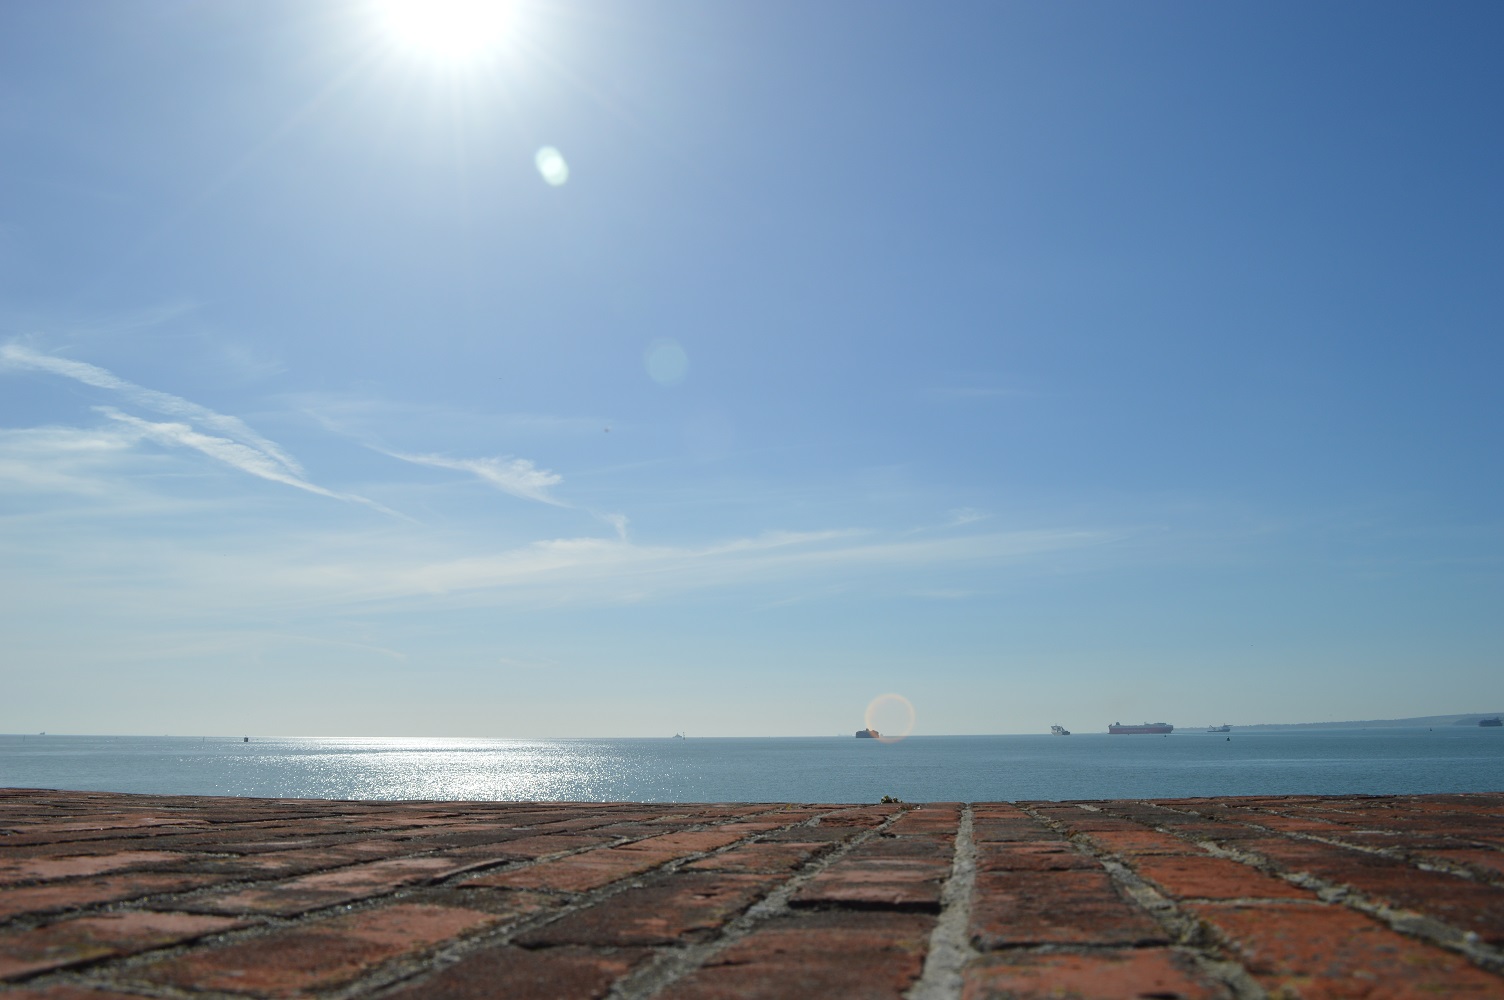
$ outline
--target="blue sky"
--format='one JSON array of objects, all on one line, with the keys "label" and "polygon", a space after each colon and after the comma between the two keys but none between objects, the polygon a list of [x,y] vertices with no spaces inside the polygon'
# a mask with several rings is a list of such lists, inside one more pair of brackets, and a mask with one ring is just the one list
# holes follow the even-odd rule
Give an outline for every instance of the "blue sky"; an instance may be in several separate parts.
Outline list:
[{"label": "blue sky", "polygon": [[0,5],[0,324],[0,731],[524,736],[823,735],[858,729],[873,698],[896,692],[914,705],[916,734],[1099,730],[1116,719],[1190,725],[1390,717],[1504,706],[1504,481],[1500,465],[1504,247],[1503,10],[1495,4],[585,3],[515,0],[495,34],[467,27],[470,53],[428,48],[380,2]]}]

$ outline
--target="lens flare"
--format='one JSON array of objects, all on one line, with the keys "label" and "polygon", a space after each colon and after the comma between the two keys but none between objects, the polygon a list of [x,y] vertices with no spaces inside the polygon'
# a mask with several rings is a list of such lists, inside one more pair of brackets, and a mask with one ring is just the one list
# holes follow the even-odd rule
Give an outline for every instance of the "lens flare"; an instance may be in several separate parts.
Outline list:
[{"label": "lens flare", "polygon": [[569,179],[569,167],[562,154],[555,148],[551,146],[545,146],[538,150],[535,156],[535,164],[540,174],[547,183],[552,186],[561,186]]},{"label": "lens flare", "polygon": [[868,705],[865,714],[865,728],[878,731],[880,742],[896,742],[912,734],[916,720],[916,712],[911,702],[901,694],[887,693],[877,697]]},{"label": "lens flare", "polygon": [[685,351],[676,341],[668,338],[657,338],[649,344],[644,356],[645,367],[650,377],[659,384],[667,386],[676,384],[684,380],[688,372],[689,360]]}]

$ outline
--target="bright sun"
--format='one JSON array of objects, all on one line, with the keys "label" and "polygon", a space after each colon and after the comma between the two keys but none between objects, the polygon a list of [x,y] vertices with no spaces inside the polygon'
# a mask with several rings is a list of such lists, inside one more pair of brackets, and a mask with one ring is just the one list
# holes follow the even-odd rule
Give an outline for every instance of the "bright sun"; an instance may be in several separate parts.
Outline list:
[{"label": "bright sun", "polygon": [[464,61],[475,58],[497,48],[506,36],[513,5],[505,0],[382,0],[380,5],[385,28],[398,43],[430,57],[448,62]]}]

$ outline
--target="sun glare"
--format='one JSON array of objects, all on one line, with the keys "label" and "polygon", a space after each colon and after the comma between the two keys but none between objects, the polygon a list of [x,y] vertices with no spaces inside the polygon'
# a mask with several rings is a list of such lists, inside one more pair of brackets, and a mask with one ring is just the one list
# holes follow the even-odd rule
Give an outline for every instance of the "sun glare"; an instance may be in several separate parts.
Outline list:
[{"label": "sun glare", "polygon": [[458,62],[476,58],[498,48],[504,40],[509,26],[512,4],[503,0],[381,0],[382,17],[386,30],[400,44],[424,55],[447,62]]}]

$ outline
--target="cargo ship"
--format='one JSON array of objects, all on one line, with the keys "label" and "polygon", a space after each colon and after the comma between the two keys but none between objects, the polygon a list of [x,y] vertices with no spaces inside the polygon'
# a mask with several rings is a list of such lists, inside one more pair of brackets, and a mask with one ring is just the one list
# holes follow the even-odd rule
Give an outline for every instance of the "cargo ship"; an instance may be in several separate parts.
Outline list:
[{"label": "cargo ship", "polygon": [[1138,725],[1123,725],[1119,723],[1114,723],[1110,725],[1108,730],[1110,734],[1169,734],[1175,728],[1171,725],[1163,722],[1151,723],[1146,723]]},{"label": "cargo ship", "polygon": [[1209,733],[1229,733],[1231,729],[1230,725],[1224,724],[1223,725],[1210,727],[1206,730]]}]

